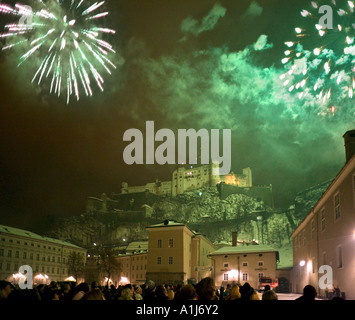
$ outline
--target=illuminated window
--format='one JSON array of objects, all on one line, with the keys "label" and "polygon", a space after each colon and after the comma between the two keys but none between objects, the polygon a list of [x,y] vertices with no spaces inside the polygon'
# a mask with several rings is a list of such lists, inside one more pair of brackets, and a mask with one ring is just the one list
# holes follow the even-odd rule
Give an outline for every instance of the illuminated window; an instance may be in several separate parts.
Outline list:
[{"label": "illuminated window", "polygon": [[224,273],[226,274],[223,274],[223,279],[224,281],[228,281],[228,273]]},{"label": "illuminated window", "polygon": [[264,273],[258,273],[258,277],[259,279],[264,277]]},{"label": "illuminated window", "polygon": [[244,280],[242,281],[248,281],[249,280],[248,273],[243,273],[242,279]]}]

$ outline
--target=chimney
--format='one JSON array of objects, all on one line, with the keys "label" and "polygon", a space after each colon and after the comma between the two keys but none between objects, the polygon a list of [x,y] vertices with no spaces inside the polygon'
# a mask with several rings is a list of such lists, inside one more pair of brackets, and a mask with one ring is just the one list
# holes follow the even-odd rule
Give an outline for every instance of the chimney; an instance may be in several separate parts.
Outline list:
[{"label": "chimney", "polygon": [[232,246],[235,246],[233,247],[237,246],[237,232],[232,232]]},{"label": "chimney", "polygon": [[348,131],[343,135],[345,145],[346,161],[347,162],[354,156],[355,152],[355,129],[353,130]]}]

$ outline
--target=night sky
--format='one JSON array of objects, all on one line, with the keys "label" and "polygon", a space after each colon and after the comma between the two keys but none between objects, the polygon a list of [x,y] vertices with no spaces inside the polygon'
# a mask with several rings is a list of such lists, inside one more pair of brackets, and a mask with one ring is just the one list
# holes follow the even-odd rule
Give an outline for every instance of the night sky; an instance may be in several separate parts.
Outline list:
[{"label": "night sky", "polygon": [[[143,131],[147,120],[154,120],[156,129],[232,129],[232,171],[239,173],[246,167],[252,168],[254,185],[273,185],[275,202],[278,207],[287,207],[292,204],[296,194],[304,189],[335,177],[345,163],[345,155],[342,136],[347,130],[354,129],[354,100],[336,100],[336,114],[319,114],[316,107],[311,107],[284,88],[279,78],[285,70],[281,62],[285,48],[284,42],[294,38],[294,29],[301,21],[300,10],[311,6],[309,1],[260,0],[256,2],[248,0],[188,0],[112,0],[105,3],[111,13],[104,23],[118,32],[107,37],[117,52],[113,59],[117,67],[111,76],[105,75],[104,93],[96,89],[92,98],[82,97],[78,103],[74,100],[67,106],[65,97],[59,98],[48,93],[47,87],[31,84],[37,56],[17,69],[18,57],[14,51],[0,51],[0,223],[33,230],[49,216],[70,216],[83,214],[87,197],[120,192],[121,184],[124,180],[131,185],[139,185],[159,179],[163,181],[168,180],[174,167],[154,165],[126,165],[123,161],[123,150],[128,143],[122,141],[126,129],[137,128]],[[1,27],[9,17],[1,17]]]}]

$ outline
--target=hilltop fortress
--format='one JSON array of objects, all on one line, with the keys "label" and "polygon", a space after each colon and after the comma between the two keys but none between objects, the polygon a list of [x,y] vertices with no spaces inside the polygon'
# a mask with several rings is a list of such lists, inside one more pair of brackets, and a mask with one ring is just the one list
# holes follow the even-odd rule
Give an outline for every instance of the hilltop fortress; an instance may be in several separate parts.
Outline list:
[{"label": "hilltop fortress", "polygon": [[212,164],[187,168],[181,167],[175,170],[172,174],[171,181],[165,181],[161,182],[159,181],[147,183],[146,185],[140,186],[128,186],[128,183],[123,182],[121,192],[123,194],[127,194],[145,192],[149,192],[158,195],[168,195],[174,197],[187,191],[198,189],[204,187],[213,187],[220,183],[224,183],[241,187],[252,187],[252,173],[250,168],[243,169],[243,172],[240,176],[233,173],[223,176],[219,175],[213,175],[213,172],[218,172],[218,164]]}]

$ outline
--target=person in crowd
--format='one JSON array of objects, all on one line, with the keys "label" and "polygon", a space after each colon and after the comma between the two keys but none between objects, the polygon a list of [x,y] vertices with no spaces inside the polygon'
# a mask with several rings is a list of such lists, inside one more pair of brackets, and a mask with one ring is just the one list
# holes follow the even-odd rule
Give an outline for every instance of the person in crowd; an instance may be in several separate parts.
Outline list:
[{"label": "person in crowd", "polygon": [[81,300],[106,300],[102,291],[97,287],[92,290],[91,290],[85,294]]},{"label": "person in crowd", "polygon": [[155,292],[156,290],[156,286],[154,281],[150,280],[148,280],[145,286],[145,289],[143,293],[143,300],[145,300],[150,301],[155,300],[156,296]]},{"label": "person in crowd", "polygon": [[198,300],[204,301],[202,300],[218,300],[218,298],[216,295],[215,290],[216,290],[213,278],[207,277],[203,279],[196,285],[196,289],[198,298]]},{"label": "person in crowd", "polygon": [[0,300],[4,300],[8,298],[9,295],[14,289],[13,285],[9,282],[4,280],[1,280],[0,283]]},{"label": "person in crowd", "polygon": [[257,291],[253,289],[253,291],[250,297],[250,300],[260,300],[260,298]]},{"label": "person in crowd", "polygon": [[166,286],[160,285],[159,285],[158,287],[157,285],[155,292],[156,300],[163,301],[169,300],[168,299],[167,291],[165,287]]},{"label": "person in crowd", "polygon": [[85,282],[81,283],[73,290],[73,295],[72,300],[81,300],[82,297],[90,290],[89,285]]},{"label": "person in crowd", "polygon": [[187,285],[182,286],[178,294],[176,292],[175,297],[174,301],[175,300],[180,301],[194,300],[197,300],[197,295],[195,287],[191,284],[187,284]]},{"label": "person in crowd", "polygon": [[248,282],[245,282],[241,288],[240,289],[241,296],[241,300],[250,300],[251,296],[253,295],[255,290],[252,288]]},{"label": "person in crowd", "polygon": [[174,300],[175,294],[174,290],[170,288],[170,290],[169,288],[167,292],[168,298],[168,300]]},{"label": "person in crowd", "polygon": [[65,301],[70,300],[70,296],[71,288],[69,284],[67,283],[66,283],[61,286],[61,293],[60,300]]},{"label": "person in crowd", "polygon": [[278,297],[276,293],[274,292],[276,291],[270,290],[266,290],[262,295],[262,300],[278,300]]},{"label": "person in crowd", "polygon": [[142,286],[136,285],[135,288],[134,292],[135,291],[133,298],[134,296],[134,300],[143,300],[143,298],[142,293],[143,295],[143,291],[141,287]]},{"label": "person in crowd", "polygon": [[60,292],[57,288],[57,286],[45,286],[44,290],[43,291],[42,300],[45,301],[50,301],[54,300],[56,301],[60,300]]},{"label": "person in crowd", "polygon": [[303,295],[295,300],[302,301],[310,301],[315,300],[316,296],[317,296],[317,292],[315,288],[311,285],[306,285],[303,289]]},{"label": "person in crowd", "polygon": [[120,300],[134,300],[133,297],[133,293],[131,289],[127,287],[125,288],[121,291],[121,294],[119,298],[117,299]]},{"label": "person in crowd", "polygon": [[239,285],[236,284],[232,286],[229,291],[229,295],[227,296],[226,300],[237,300],[241,298],[240,289],[239,290]]}]

